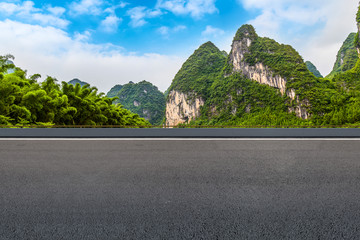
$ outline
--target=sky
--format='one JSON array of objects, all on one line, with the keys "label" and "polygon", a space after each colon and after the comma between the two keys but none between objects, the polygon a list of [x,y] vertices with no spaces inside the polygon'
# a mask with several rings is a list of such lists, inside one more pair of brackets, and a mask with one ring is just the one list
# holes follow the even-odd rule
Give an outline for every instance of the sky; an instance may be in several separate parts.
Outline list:
[{"label": "sky", "polygon": [[323,75],[327,75],[331,70],[335,61],[336,54],[349,33],[356,31],[355,17],[359,0],[304,0],[300,1],[290,0],[142,0],[34,0],[30,1],[12,0],[0,0],[0,55],[11,54],[15,56],[15,65],[28,71],[29,75],[37,73],[41,74],[43,79],[47,76],[52,76],[61,81],[68,81],[75,78],[85,81],[96,87],[102,92],[108,92],[113,85],[148,80],[164,92],[169,87],[173,78],[186,59],[204,42],[211,41],[221,50],[230,51],[232,40],[238,28],[245,24],[252,24],[260,36],[270,37],[281,43],[292,45],[305,59],[314,63]]}]

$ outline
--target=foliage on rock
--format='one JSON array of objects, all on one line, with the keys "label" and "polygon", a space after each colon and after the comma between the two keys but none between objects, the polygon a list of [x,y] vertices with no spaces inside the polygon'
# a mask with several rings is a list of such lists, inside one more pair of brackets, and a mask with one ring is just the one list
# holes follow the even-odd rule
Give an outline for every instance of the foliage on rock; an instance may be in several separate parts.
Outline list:
[{"label": "foliage on rock", "polygon": [[187,93],[190,92],[197,96],[201,97],[205,99],[209,96],[209,89],[213,82],[216,77],[220,75],[225,63],[226,58],[222,52],[211,42],[207,42],[199,47],[188,59],[182,66],[178,72],[173,80],[171,85],[168,91],[177,90]]},{"label": "foliage on rock", "polygon": [[348,71],[354,67],[358,59],[358,55],[355,44],[356,35],[355,33],[351,33],[344,42],[337,54],[335,63],[333,69],[326,78],[333,78],[336,74]]}]

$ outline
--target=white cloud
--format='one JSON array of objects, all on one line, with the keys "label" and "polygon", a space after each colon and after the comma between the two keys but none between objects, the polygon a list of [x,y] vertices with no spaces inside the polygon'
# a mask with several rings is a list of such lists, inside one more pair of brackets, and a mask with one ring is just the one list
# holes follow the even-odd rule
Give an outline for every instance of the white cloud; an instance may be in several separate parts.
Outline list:
[{"label": "white cloud", "polygon": [[18,14],[24,14],[22,15],[30,14],[32,12],[39,12],[40,10],[41,9],[34,8],[34,2],[30,1],[24,1],[22,5],[17,5],[17,10]]},{"label": "white cloud", "polygon": [[187,27],[183,25],[180,25],[176,26],[172,28],[165,26],[163,26],[157,29],[157,32],[163,36],[163,37],[168,38],[170,33],[176,33],[184,30],[188,28]]},{"label": "white cloud", "polygon": [[204,16],[206,14],[212,14],[216,12],[218,12],[218,10],[215,5],[215,0],[158,0],[156,6],[158,8],[162,8],[167,10],[177,15],[185,15],[189,14],[194,18],[200,18]]},{"label": "white cloud", "polygon": [[176,32],[182,31],[186,29],[187,29],[187,27],[183,25],[179,25],[175,27],[174,26],[173,31]]},{"label": "white cloud", "polygon": [[115,14],[115,10],[119,8],[124,8],[128,5],[130,4],[126,2],[120,2],[120,3],[116,5],[112,5],[112,6],[105,9],[104,12],[106,13]]},{"label": "white cloud", "polygon": [[76,32],[74,35],[74,41],[79,42],[83,42],[81,41],[85,42],[89,40],[91,36],[91,33],[89,31],[85,31],[85,32],[81,34],[81,33]]},{"label": "white cloud", "polygon": [[128,5],[130,4],[127,2],[120,2],[118,6],[121,8],[123,8],[127,6]]},{"label": "white cloud", "polygon": [[69,21],[56,17],[55,16],[46,14],[45,14],[36,13],[32,14],[32,20],[34,20],[39,23],[46,26],[55,26],[61,28],[65,28],[69,25]]},{"label": "white cloud", "polygon": [[158,27],[157,32],[164,36],[167,36],[169,33],[169,29],[170,31],[169,27],[163,26],[159,28]]},{"label": "white cloud", "polygon": [[100,29],[105,32],[109,33],[113,33],[117,31],[119,25],[122,21],[122,19],[114,15],[109,15],[111,16],[107,16],[100,24]]},{"label": "white cloud", "polygon": [[355,19],[355,14],[357,10],[358,0],[304,0],[300,1],[286,0],[237,0],[248,10],[260,10],[261,14],[248,22],[254,25],[259,35],[273,38],[279,41],[292,45],[305,59],[313,62],[324,75],[328,74],[331,70],[335,61],[336,54],[345,39],[349,33],[356,30]]},{"label": "white cloud", "polygon": [[203,36],[208,37],[214,37],[216,38],[222,35],[224,35],[225,32],[221,29],[212,27],[213,26],[208,25],[204,31],[202,33]]},{"label": "white cloud", "polygon": [[102,11],[101,6],[103,5],[103,1],[101,0],[82,0],[79,2],[72,2],[70,5],[70,11],[75,15],[89,14],[94,15],[99,15]]},{"label": "white cloud", "polygon": [[16,17],[20,19],[25,20],[32,23],[38,23],[44,26],[53,26],[61,28],[66,28],[70,23],[69,21],[64,19],[60,18],[65,11],[65,9],[61,7],[50,7],[52,6],[47,7],[47,11],[51,13],[45,15],[44,10],[34,7],[34,2],[30,1],[25,1],[19,4],[11,3],[0,3],[0,13],[6,14],[9,18],[12,17]]},{"label": "white cloud", "polygon": [[143,6],[140,6],[129,9],[127,12],[127,15],[131,17],[130,26],[137,28],[135,27],[140,27],[146,24],[148,22],[144,19],[149,18],[153,18],[161,15],[163,13],[159,10],[150,10]]},{"label": "white cloud", "polygon": [[49,12],[56,16],[60,16],[64,14],[66,10],[65,8],[61,7],[53,7],[49,6],[47,9]]},{"label": "white cloud", "polygon": [[[60,81],[68,81],[76,77],[97,87],[103,92],[109,91],[111,87],[117,84],[124,84],[131,80],[135,82],[143,80],[149,81],[158,86],[160,90],[165,91],[170,85],[172,80],[176,73],[180,68],[184,60],[180,58],[156,54],[145,54],[140,56],[132,55],[126,55],[121,47],[117,47],[109,44],[90,44],[86,42],[87,38],[91,33],[76,34],[73,39],[65,31],[57,29],[53,27],[45,27],[27,24],[9,20],[0,21],[0,31],[3,35],[0,39],[0,56],[9,53],[14,54],[16,65],[24,69],[28,69],[29,74],[39,73],[44,77],[48,75],[55,77]],[[92,70],[97,68],[97,72]]]},{"label": "white cloud", "polygon": [[3,2],[1,3],[0,4],[0,13],[8,15],[10,15],[16,12],[18,8],[18,6],[16,4]]},{"label": "white cloud", "polygon": [[146,7],[136,7],[127,11],[127,14],[130,16],[131,20],[130,25],[134,27],[140,27],[146,24],[147,23],[144,19],[146,16],[146,12],[145,14]]}]

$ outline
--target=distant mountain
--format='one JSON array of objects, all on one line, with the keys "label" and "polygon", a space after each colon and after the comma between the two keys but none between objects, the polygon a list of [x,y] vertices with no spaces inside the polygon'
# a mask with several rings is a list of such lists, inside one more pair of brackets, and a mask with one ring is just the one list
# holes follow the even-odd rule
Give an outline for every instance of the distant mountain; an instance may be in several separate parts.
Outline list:
[{"label": "distant mountain", "polygon": [[319,77],[323,78],[323,77],[316,67],[312,62],[308,61],[305,62],[305,63],[308,70],[313,73],[316,77]]},{"label": "distant mountain", "polygon": [[84,82],[76,78],[74,78],[74,79],[68,82],[68,84],[74,85],[74,86],[78,83],[79,83],[81,87],[82,87],[87,84],[89,83],[85,82]]},{"label": "distant mountain", "polygon": [[342,46],[338,52],[336,57],[336,61],[334,65],[333,70],[325,77],[329,78],[333,78],[337,73],[345,72],[353,68],[355,65],[358,59],[358,53],[355,46],[355,41],[356,33],[351,33],[344,42]]},{"label": "distant mountain", "polygon": [[108,92],[106,96],[110,98],[116,97],[119,92],[123,87],[122,85],[115,85],[115,86],[111,88],[109,92]]},{"label": "distant mountain", "polygon": [[154,125],[161,125],[163,121],[164,117],[165,107],[165,98],[163,93],[159,91],[157,87],[150,83],[144,80],[138,83],[129,82],[129,83],[122,86],[120,85],[115,86],[107,93],[107,97],[116,97],[120,98],[116,100],[112,103],[120,103],[124,108],[129,110],[134,113],[137,113],[140,117],[144,118]]}]

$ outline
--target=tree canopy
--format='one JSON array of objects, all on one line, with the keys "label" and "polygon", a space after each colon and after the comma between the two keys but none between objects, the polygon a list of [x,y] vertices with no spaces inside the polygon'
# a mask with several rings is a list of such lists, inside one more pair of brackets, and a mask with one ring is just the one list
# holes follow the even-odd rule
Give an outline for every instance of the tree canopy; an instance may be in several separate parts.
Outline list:
[{"label": "tree canopy", "polygon": [[[113,99],[105,97],[103,93],[98,93],[97,87],[90,87],[88,84],[81,87],[78,82],[75,86],[64,82],[60,83],[54,78],[48,77],[41,83],[38,82],[39,74],[37,74],[27,77],[26,71],[16,67],[7,61],[14,58],[10,55],[0,57],[0,125],[13,126],[44,125],[59,125],[63,126],[70,125],[84,125],[99,126],[110,125],[144,127],[149,126],[149,122],[119,105],[112,105]],[[16,68],[13,73],[7,74],[7,69]]]}]

